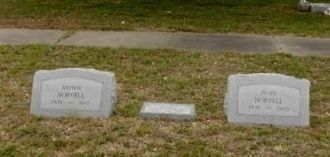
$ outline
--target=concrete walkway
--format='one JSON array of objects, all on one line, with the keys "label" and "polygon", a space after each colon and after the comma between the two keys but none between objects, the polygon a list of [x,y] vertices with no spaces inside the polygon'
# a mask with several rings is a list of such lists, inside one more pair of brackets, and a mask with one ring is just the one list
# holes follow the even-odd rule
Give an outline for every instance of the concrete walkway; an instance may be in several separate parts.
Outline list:
[{"label": "concrete walkway", "polygon": [[86,46],[99,47],[114,47],[137,48],[158,48],[186,50],[217,51],[230,51],[244,53],[270,53],[281,52],[301,56],[330,56],[330,39],[318,38],[285,37],[277,36],[250,35],[234,34],[221,34],[199,33],[185,33],[181,32],[177,33],[157,32],[112,32],[90,31],[86,31],[68,32],[56,30],[39,30],[17,29],[0,29],[0,45],[14,45],[37,44],[60,45]]}]

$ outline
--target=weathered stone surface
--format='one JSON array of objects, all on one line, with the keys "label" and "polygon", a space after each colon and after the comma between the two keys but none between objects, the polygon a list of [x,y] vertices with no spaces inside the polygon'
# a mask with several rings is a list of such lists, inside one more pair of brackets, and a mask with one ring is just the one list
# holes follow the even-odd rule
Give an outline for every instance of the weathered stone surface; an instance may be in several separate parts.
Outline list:
[{"label": "weathered stone surface", "polygon": [[64,35],[64,31],[54,30],[40,30],[20,29],[0,29],[0,45],[16,45],[35,44],[54,44]]},{"label": "weathered stone surface", "polygon": [[147,119],[161,119],[180,120],[189,121],[194,120],[196,116],[195,105],[189,104],[181,104],[163,103],[149,102],[145,102],[139,114],[140,118]]},{"label": "weathered stone surface", "polygon": [[225,112],[228,117],[228,121],[234,123],[261,124],[268,124],[286,126],[309,126],[309,98],[310,82],[304,79],[300,79],[280,74],[258,73],[256,74],[245,74],[231,75],[228,79],[228,87],[225,102]]},{"label": "weathered stone surface", "polygon": [[30,112],[35,115],[38,115],[52,117],[73,116],[82,117],[108,117],[113,112],[116,96],[116,81],[113,73],[99,71],[92,69],[69,68],[67,69],[60,69],[48,71],[46,70],[42,70],[35,73],[34,79]]},{"label": "weathered stone surface", "polygon": [[284,53],[285,52],[289,52],[292,54],[299,56],[306,56],[310,55],[317,56],[323,56],[327,54],[330,56],[330,39],[324,38],[305,38],[283,37],[276,37],[280,46]]},{"label": "weathered stone surface", "polygon": [[324,11],[326,11],[329,7],[330,9],[330,3],[310,3],[310,8],[312,13],[313,12],[324,13]]},{"label": "weathered stone surface", "polygon": [[261,53],[270,52],[277,52],[276,44],[273,42],[271,37],[256,35],[251,36],[247,35],[231,34],[217,34],[195,33],[175,33],[153,32],[98,32],[82,31],[84,32],[79,32],[70,37],[63,40],[58,44],[61,45],[91,46],[112,47],[142,48],[165,48],[185,50],[201,50],[205,51],[224,50],[229,51],[254,53],[257,52]]},{"label": "weathered stone surface", "polygon": [[192,33],[182,32],[176,33],[154,32],[127,32],[95,31],[78,31],[68,36],[66,36],[64,31],[52,30],[39,30],[17,29],[0,29],[0,45],[14,45],[37,44],[73,45],[78,46],[115,47],[136,48],[157,48],[188,50],[196,50],[205,52],[212,51],[218,52],[223,51],[230,51],[244,53],[267,53],[282,52],[302,56],[330,56],[330,40],[322,38],[312,38],[269,36],[256,35],[236,34],[201,33]]},{"label": "weathered stone surface", "polygon": [[324,15],[330,16],[330,7],[328,8],[324,11]]}]

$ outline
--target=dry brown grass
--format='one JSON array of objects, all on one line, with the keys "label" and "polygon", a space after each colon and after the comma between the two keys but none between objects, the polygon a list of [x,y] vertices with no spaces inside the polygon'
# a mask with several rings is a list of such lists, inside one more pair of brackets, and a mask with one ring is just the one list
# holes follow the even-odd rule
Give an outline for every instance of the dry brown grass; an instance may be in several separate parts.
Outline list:
[{"label": "dry brown grass", "polygon": [[[38,46],[17,47],[0,46],[0,156],[166,156],[325,156],[330,156],[330,58],[304,57],[298,57],[282,54],[256,55],[243,55],[232,53],[216,53],[182,52],[169,50],[119,49],[64,47]],[[312,82],[311,99],[311,128],[277,128],[269,126],[240,126],[228,124],[223,111],[223,98],[226,86],[226,79],[231,74],[253,72],[277,72],[308,79]],[[115,72],[118,83],[118,100],[116,104],[116,111],[112,117],[104,119],[93,119],[64,118],[54,119],[30,116],[29,111],[33,73],[38,70],[60,68],[66,67],[83,67]],[[198,111],[198,119],[194,122],[150,121],[138,120],[137,115],[143,102],[148,100],[196,104]]]}]

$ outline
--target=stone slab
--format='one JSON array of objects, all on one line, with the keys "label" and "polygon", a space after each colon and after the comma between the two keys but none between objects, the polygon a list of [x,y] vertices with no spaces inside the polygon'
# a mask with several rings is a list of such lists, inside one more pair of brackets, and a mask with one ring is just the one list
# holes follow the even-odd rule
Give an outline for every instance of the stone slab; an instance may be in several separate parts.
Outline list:
[{"label": "stone slab", "polygon": [[145,119],[165,119],[174,120],[189,121],[194,120],[196,116],[196,112],[195,105],[191,104],[180,104],[166,103],[146,102],[143,105],[141,110],[139,114],[140,118]]},{"label": "stone slab", "polygon": [[179,33],[173,41],[173,46],[179,48],[179,49],[196,50],[217,51],[221,50],[222,51],[226,51],[246,53],[271,53],[280,52],[278,49],[276,44],[271,37],[259,35],[254,35],[232,34],[216,34],[194,33]]},{"label": "stone slab", "polygon": [[290,37],[278,37],[248,34],[230,34],[208,33],[197,33],[177,32],[173,33],[167,32],[125,32],[97,31],[78,31],[70,36],[64,36],[65,32],[56,30],[40,30],[18,29],[0,29],[0,45],[14,45],[37,44],[48,44],[80,46],[107,47],[141,48],[159,49],[176,49],[181,50],[213,52],[228,51],[243,53],[271,53],[282,52],[300,56],[330,56],[330,39],[326,38],[312,38]]},{"label": "stone slab", "polygon": [[309,127],[309,100],[310,82],[305,79],[299,79],[281,74],[265,73],[257,73],[255,74],[243,74],[231,75],[228,79],[228,87],[225,99],[225,112],[227,115],[228,121],[232,123],[251,124],[267,124],[279,126],[292,126]]},{"label": "stone slab", "polygon": [[109,117],[113,112],[116,96],[116,82],[114,73],[100,71],[92,69],[68,68],[67,69],[45,70],[37,71],[34,76],[32,96],[30,112],[34,115],[52,117],[66,117],[70,116],[79,117]]},{"label": "stone slab", "polygon": [[330,56],[330,39],[324,38],[307,38],[289,37],[277,37],[278,42],[283,51],[292,54],[299,56],[310,56],[308,55],[317,56]]},{"label": "stone slab", "polygon": [[0,29],[0,45],[16,45],[35,44],[54,44],[64,35],[64,31],[52,30],[40,30],[20,29]]},{"label": "stone slab", "polygon": [[92,46],[111,47],[141,48],[166,48],[184,50],[192,50],[219,51],[217,50],[253,53],[259,52],[262,53],[279,52],[274,42],[271,37],[264,36],[250,35],[226,34],[219,34],[197,33],[188,33],[178,32],[174,33],[158,32],[101,32],[81,31],[83,32],[78,32],[70,37],[65,39],[58,43],[60,45]]},{"label": "stone slab", "polygon": [[310,3],[310,6],[311,12],[315,12],[322,13],[329,8],[330,8],[330,3]]}]

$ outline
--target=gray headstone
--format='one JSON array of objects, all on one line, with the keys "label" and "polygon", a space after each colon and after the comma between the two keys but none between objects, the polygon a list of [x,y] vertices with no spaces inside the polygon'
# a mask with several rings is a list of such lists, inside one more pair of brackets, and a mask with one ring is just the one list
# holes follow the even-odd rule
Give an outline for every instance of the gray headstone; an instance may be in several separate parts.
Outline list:
[{"label": "gray headstone", "polygon": [[30,112],[35,115],[51,117],[73,116],[82,117],[109,117],[113,112],[116,96],[116,84],[115,75],[110,72],[104,72],[91,69],[69,68],[67,69],[60,69],[48,71],[46,70],[37,71],[34,76],[32,96]]},{"label": "gray headstone", "polygon": [[195,119],[196,115],[195,105],[191,104],[181,104],[163,103],[149,102],[145,102],[143,105],[141,110],[139,116],[144,119],[164,119],[175,120],[190,121]]},{"label": "gray headstone", "polygon": [[310,82],[304,79],[300,79],[280,74],[258,73],[254,74],[243,74],[231,75],[228,79],[228,86],[227,93],[225,97],[225,106],[224,104],[225,112],[228,117],[228,121],[234,123],[259,124],[267,124],[283,126],[298,126],[305,127],[309,126],[309,100]]}]

